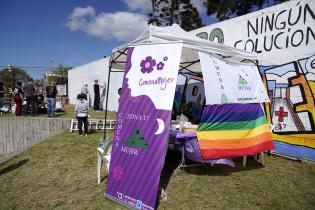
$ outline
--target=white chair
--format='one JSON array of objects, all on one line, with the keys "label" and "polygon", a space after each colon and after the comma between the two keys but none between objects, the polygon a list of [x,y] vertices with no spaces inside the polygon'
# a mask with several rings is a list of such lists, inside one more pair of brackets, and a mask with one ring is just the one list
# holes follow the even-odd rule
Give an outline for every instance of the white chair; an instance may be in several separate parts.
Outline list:
[{"label": "white chair", "polygon": [[110,161],[111,156],[112,144],[112,140],[107,140],[104,146],[105,147],[98,147],[97,150],[97,168],[98,184],[100,184],[101,180],[100,176],[101,172],[102,164],[105,163],[107,172],[108,175],[109,171]]}]

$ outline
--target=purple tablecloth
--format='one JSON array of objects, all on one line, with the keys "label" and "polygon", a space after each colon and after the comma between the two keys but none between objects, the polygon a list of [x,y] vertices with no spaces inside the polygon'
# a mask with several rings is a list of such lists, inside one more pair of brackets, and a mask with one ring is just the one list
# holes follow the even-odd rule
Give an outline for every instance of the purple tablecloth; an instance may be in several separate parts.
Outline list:
[{"label": "purple tablecloth", "polygon": [[232,159],[203,159],[200,154],[200,149],[196,133],[192,132],[183,133],[182,131],[171,131],[169,137],[170,142],[175,144],[184,146],[185,152],[185,156],[189,159],[196,162],[212,164],[225,164],[230,166],[235,167],[235,165]]}]

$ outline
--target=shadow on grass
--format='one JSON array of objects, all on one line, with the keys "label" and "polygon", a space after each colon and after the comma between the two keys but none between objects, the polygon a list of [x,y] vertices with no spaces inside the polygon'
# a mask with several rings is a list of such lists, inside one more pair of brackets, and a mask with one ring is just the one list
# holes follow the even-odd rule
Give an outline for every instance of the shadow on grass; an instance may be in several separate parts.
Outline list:
[{"label": "shadow on grass", "polygon": [[67,113],[65,112],[55,112],[55,116],[57,117],[61,117],[67,115]]},{"label": "shadow on grass", "polygon": [[[234,160],[236,166],[232,167],[227,165],[216,165],[213,167],[210,166],[210,164],[205,164],[200,166],[183,168],[182,170],[187,174],[191,174],[205,176],[228,176],[234,173],[244,171],[255,170],[263,168],[264,166],[253,158],[248,156],[246,168],[242,166],[242,158],[238,158]],[[163,188],[165,192],[171,179],[175,177],[180,179],[183,178],[183,180],[186,176],[182,174],[174,174],[175,171],[179,164],[181,160],[181,152],[176,150],[168,150],[166,154],[164,165],[161,173],[159,187],[156,199],[156,210],[162,201],[163,203],[161,196],[162,190]],[[101,182],[107,181],[108,175],[109,174],[105,174],[107,175],[102,177]],[[196,162],[191,161],[186,158],[186,162],[189,166],[189,164],[195,164]],[[105,173],[105,169],[103,169],[102,172]]]},{"label": "shadow on grass", "polygon": [[[88,130],[88,136],[91,135],[95,134],[96,133],[100,133],[100,131],[98,130]],[[79,132],[80,131],[76,130],[72,132],[74,135],[78,135],[79,137]],[[82,131],[84,134],[84,127],[82,127]]]},{"label": "shadow on grass", "polygon": [[169,182],[172,176],[180,161],[181,157],[179,152],[175,150],[167,150],[167,151],[163,168],[161,173],[159,186],[156,203],[156,208],[158,207],[161,201],[161,193],[162,189],[166,190]]},{"label": "shadow on grass", "polygon": [[98,130],[88,130],[88,134],[92,134],[99,133],[101,132]]},{"label": "shadow on grass", "polygon": [[[248,156],[247,163],[245,167],[242,164],[242,158],[238,158],[234,159],[233,160],[235,164],[235,168],[227,165],[219,164],[215,164],[212,168],[210,164],[205,164],[204,166],[206,167],[199,166],[201,167],[191,167],[185,168],[185,172],[189,174],[199,175],[216,176],[228,176],[234,173],[245,171],[255,170],[259,169],[264,168],[264,165],[263,165],[252,157],[253,156]],[[191,162],[187,163],[190,164],[190,163]]]},{"label": "shadow on grass", "polygon": [[[235,167],[233,167],[226,165],[218,164],[213,166],[212,168],[210,164],[205,164],[198,166],[187,167],[180,169],[188,174],[191,174],[203,176],[228,176],[234,173],[244,171],[255,170],[260,169],[264,167],[260,162],[256,161],[253,157],[249,156],[247,160],[247,163],[245,167],[243,167],[242,162],[242,158],[234,159]],[[172,151],[168,150],[165,160],[165,163],[162,170],[161,175],[159,189],[156,204],[157,207],[160,203],[161,189],[166,190],[169,182],[173,175],[177,178],[181,178],[186,177],[179,174],[174,174],[174,172],[178,166],[180,162],[181,158],[181,153],[178,151]],[[186,165],[195,164],[198,162],[191,161],[186,158]]]},{"label": "shadow on grass", "polygon": [[[103,172],[106,170],[102,167],[101,171],[101,175],[102,177],[102,172],[105,173],[106,173],[104,177],[100,179],[102,180],[100,181],[101,183],[106,180],[107,180],[108,176],[108,173],[107,172]],[[105,184],[106,186],[107,181]],[[104,165],[104,167],[105,167],[105,166]]]},{"label": "shadow on grass", "polygon": [[29,159],[25,159],[23,160],[22,160],[14,164],[12,164],[0,170],[0,176],[7,173],[19,168],[20,167],[29,161]]}]

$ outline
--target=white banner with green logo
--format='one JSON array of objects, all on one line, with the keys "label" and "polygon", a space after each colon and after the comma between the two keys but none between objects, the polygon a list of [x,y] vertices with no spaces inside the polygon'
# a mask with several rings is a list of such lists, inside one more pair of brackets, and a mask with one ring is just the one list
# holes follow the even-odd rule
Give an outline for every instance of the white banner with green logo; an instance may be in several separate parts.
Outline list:
[{"label": "white banner with green logo", "polygon": [[261,78],[258,71],[257,67],[253,65],[243,65],[227,63],[224,61],[217,58],[200,52],[199,54],[201,66],[203,74],[205,88],[206,104],[209,105],[214,104],[237,103],[256,103],[269,102],[269,99]]}]

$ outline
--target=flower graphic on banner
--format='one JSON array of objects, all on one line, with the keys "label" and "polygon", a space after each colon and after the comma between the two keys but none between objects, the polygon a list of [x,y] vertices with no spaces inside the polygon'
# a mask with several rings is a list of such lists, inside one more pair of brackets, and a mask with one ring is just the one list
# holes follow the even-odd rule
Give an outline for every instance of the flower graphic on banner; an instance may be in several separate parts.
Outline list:
[{"label": "flower graphic on banner", "polygon": [[115,165],[117,166],[114,166],[112,170],[113,170],[113,178],[117,181],[121,181],[123,179],[124,175],[124,169],[119,165]]},{"label": "flower graphic on banner", "polygon": [[157,65],[157,70],[162,70],[164,67],[164,63],[163,62],[159,62]]},{"label": "flower graphic on banner", "polygon": [[152,72],[153,71],[153,67],[156,65],[156,61],[154,58],[153,60],[151,56],[147,56],[144,60],[142,60],[140,64],[141,70],[141,71],[143,74],[147,72],[148,73]]},{"label": "flower graphic on banner", "polygon": [[156,66],[156,60],[151,57],[153,56],[148,56],[140,62],[141,71],[143,74],[147,73],[151,73],[154,69],[155,65],[157,70],[163,70],[163,69],[165,65],[165,63],[164,62],[168,60],[168,58],[167,56],[163,57],[163,61],[160,61]]}]

